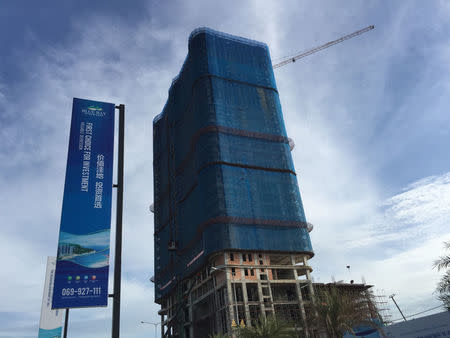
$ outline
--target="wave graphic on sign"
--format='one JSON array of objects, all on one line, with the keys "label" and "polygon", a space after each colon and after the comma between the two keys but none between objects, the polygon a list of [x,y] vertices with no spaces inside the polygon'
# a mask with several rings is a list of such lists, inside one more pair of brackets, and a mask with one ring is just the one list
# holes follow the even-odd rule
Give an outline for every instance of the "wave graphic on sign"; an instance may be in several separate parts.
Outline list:
[{"label": "wave graphic on sign", "polygon": [[81,235],[72,234],[64,232],[60,232],[60,237],[58,249],[58,261],[69,261],[82,266],[92,268],[97,268],[107,266],[109,263],[109,251],[110,231],[109,229],[103,230],[93,233]]},{"label": "wave graphic on sign", "polygon": [[51,329],[44,329],[40,328],[38,338],[60,338],[62,334],[62,327],[57,327],[59,328]]}]

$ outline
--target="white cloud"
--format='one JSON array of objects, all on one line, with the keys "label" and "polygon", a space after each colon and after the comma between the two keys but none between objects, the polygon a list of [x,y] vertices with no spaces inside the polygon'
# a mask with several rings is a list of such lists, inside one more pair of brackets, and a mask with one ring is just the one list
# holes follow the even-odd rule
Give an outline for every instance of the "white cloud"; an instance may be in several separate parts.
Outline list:
[{"label": "white cloud", "polygon": [[[157,321],[157,306],[153,302],[153,289],[147,279],[153,274],[153,218],[147,207],[153,201],[152,143],[152,119],[163,107],[172,78],[178,73],[187,52],[187,38],[193,28],[204,25],[231,33],[267,42],[274,58],[297,52],[355,30],[375,21],[376,31],[275,71],[289,136],[294,138],[297,145],[293,153],[307,217],[316,226],[311,235],[316,256],[311,262],[316,277],[325,282],[333,275],[338,279],[350,279],[344,266],[351,265],[351,277],[356,280],[364,274],[368,282],[397,294],[407,313],[418,311],[434,303],[432,292],[438,274],[430,268],[432,260],[440,254],[440,241],[448,238],[449,198],[449,174],[431,177],[407,187],[405,191],[395,194],[400,189],[379,172],[398,155],[412,151],[398,129],[407,130],[403,119],[393,119],[380,113],[395,109],[390,99],[400,97],[405,103],[400,113],[412,112],[417,102],[407,95],[388,92],[387,85],[391,81],[392,61],[400,51],[404,56],[414,30],[408,30],[411,14],[418,14],[413,5],[399,6],[385,19],[386,8],[380,8],[372,2],[319,6],[314,2],[289,1],[281,6],[279,2],[219,3],[207,1],[193,4],[185,2],[158,6],[153,3],[149,5],[150,20],[130,26],[96,15],[89,25],[75,24],[71,33],[72,43],[65,47],[47,45],[35,35],[30,42],[40,47],[40,55],[19,54],[17,62],[29,71],[29,78],[18,87],[15,98],[1,80],[0,105],[8,108],[0,117],[6,120],[0,130],[3,145],[0,149],[0,219],[2,226],[0,254],[8,259],[0,275],[2,279],[0,312],[29,313],[31,318],[10,320],[0,335],[10,332],[24,332],[35,336],[42,292],[45,258],[56,253],[56,240],[60,214],[72,96],[126,104],[125,205],[124,216],[122,333],[127,337],[151,336],[155,328],[139,325],[140,321]],[[109,336],[111,310],[107,309],[75,310],[71,312],[71,335],[86,337],[86,331],[94,336]],[[425,95],[428,118],[439,122],[443,131],[447,125],[445,95],[449,81],[448,72],[441,72],[441,77],[432,80],[440,84]],[[378,123],[385,127],[391,124],[388,143],[378,137],[375,130]],[[431,50],[438,63],[444,64],[446,54],[436,54],[438,46],[445,46],[445,41],[441,41]],[[430,165],[417,179],[437,172]],[[444,16],[432,24],[442,29]],[[418,97],[425,88],[419,87],[413,96]],[[415,128],[426,120],[411,125]]]},{"label": "white cloud", "polygon": [[[159,50],[152,50],[156,31],[141,29],[137,31],[126,29],[111,30],[107,18],[99,19],[89,29],[79,28],[79,37],[70,48],[46,48],[32,60],[24,58],[24,67],[31,67],[33,75],[23,91],[26,95],[21,98],[9,98],[8,113],[17,117],[1,129],[2,137],[7,143],[0,151],[0,181],[3,187],[0,197],[2,211],[0,216],[3,227],[0,240],[2,257],[8,257],[3,266],[1,292],[3,296],[0,312],[10,313],[14,320],[5,321],[0,335],[18,334],[35,336],[38,324],[46,256],[56,254],[56,244],[63,189],[72,97],[82,97],[126,104],[125,181],[122,302],[122,331],[128,337],[148,336],[149,330],[138,325],[140,320],[156,320],[157,308],[153,301],[153,292],[148,278],[152,275],[153,257],[153,218],[148,211],[148,206],[152,200],[152,118],[162,109],[172,77],[179,70],[174,67],[163,71],[155,60],[161,55]],[[106,309],[71,310],[69,335],[87,337],[86,332],[92,332],[92,337],[107,336],[111,326],[111,305]],[[25,312],[33,314],[33,319],[19,320]],[[112,289],[112,273],[109,284]]]},{"label": "white cloud", "polygon": [[[361,209],[359,204],[344,203],[347,208],[343,211],[347,216],[345,229],[339,230],[339,220],[321,219],[326,224],[320,224],[316,229],[323,225],[330,233],[321,233],[316,237],[313,232],[313,243],[318,244],[317,259],[313,259],[312,266],[316,268],[315,276],[322,281],[330,280],[330,276],[347,281],[351,279],[360,281],[362,276],[377,289],[383,289],[386,295],[395,293],[405,313],[409,315],[439,305],[434,290],[440,274],[432,268],[432,262],[442,254],[442,243],[450,238],[450,231],[448,227],[450,220],[449,206],[450,202],[450,172],[439,176],[428,177],[410,184],[400,193],[380,203],[373,204],[372,208]],[[396,309],[389,304],[394,317],[398,317]],[[350,274],[346,270],[345,265],[351,265]],[[377,204],[381,204],[384,208],[375,208]],[[366,219],[361,218],[368,212]]]},{"label": "white cloud", "polygon": [[392,245],[403,246],[409,248],[416,242],[422,242],[431,239],[438,238],[442,235],[448,233],[448,224],[450,220],[450,172],[442,175],[423,178],[407,186],[404,191],[388,199],[382,203],[382,209],[385,213],[370,227],[372,241],[390,241]]},{"label": "white cloud", "polygon": [[[420,239],[413,245],[411,249],[403,251],[388,258],[379,260],[375,260],[359,264],[359,267],[365,269],[366,273],[364,274],[370,284],[374,284],[378,288],[384,289],[385,295],[396,294],[396,300],[401,306],[402,311],[407,315],[411,315],[421,311],[426,310],[441,304],[436,298],[434,291],[437,283],[440,277],[436,270],[432,270],[432,262],[442,254],[443,247],[442,242],[450,239],[450,231],[430,239]],[[394,318],[401,317],[392,304],[389,304]],[[444,309],[441,308],[434,311],[439,312]]]},{"label": "white cloud", "polygon": [[416,224],[430,224],[443,223],[449,219],[450,215],[450,172],[440,176],[427,177],[416,182],[407,187],[405,191],[389,199],[386,203],[388,207],[387,214],[395,221],[400,221],[401,223]]}]

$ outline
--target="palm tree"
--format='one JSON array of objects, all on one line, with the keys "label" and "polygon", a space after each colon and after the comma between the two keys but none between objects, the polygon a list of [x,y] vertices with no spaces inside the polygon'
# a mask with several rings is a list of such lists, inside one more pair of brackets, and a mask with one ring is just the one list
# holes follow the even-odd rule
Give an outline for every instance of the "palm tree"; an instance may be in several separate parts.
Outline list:
[{"label": "palm tree", "polygon": [[260,317],[256,323],[251,327],[241,327],[237,329],[237,336],[240,338],[285,338],[292,337],[292,330],[289,325],[284,322],[279,320],[274,317],[265,317],[267,318]]},{"label": "palm tree", "polygon": [[313,322],[309,326],[320,328],[321,326],[325,328],[329,336],[334,337],[342,337],[347,331],[356,337],[353,327],[364,325],[379,329],[378,325],[374,322],[374,318],[379,317],[375,306],[373,302],[371,293],[364,291],[357,293],[340,291],[337,287],[333,287],[328,290],[318,292],[316,305],[317,317],[313,317]]},{"label": "palm tree", "polygon": [[209,338],[231,338],[231,336],[226,334],[223,334],[217,333],[215,334],[209,335]]},{"label": "palm tree", "polygon": [[[447,269],[441,279],[437,286],[436,290],[439,294],[438,298],[442,301],[447,308],[450,308],[450,255],[445,255],[447,256],[442,256],[437,260],[433,262],[433,267],[438,269],[438,271],[443,269]],[[444,246],[446,250],[450,250],[450,242],[444,242]]]}]

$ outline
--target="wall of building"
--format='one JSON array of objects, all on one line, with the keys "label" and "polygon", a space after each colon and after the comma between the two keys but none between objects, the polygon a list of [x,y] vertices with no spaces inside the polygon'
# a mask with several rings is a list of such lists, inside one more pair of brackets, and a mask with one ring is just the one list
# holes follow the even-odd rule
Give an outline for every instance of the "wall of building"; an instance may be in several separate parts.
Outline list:
[{"label": "wall of building", "polygon": [[383,331],[386,337],[399,338],[423,338],[446,337],[450,336],[450,311],[446,311],[435,314],[409,320],[405,322],[401,322],[384,327]]}]

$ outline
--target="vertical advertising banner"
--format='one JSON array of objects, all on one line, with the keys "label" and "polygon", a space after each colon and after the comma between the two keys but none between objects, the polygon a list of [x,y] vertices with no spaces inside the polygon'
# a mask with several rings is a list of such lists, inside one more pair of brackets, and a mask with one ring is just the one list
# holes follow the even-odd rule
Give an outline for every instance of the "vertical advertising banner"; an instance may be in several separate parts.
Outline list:
[{"label": "vertical advertising banner", "polygon": [[52,309],[103,306],[107,306],[110,241],[113,161],[114,127],[114,104],[74,98],[73,105],[65,184],[58,246]]},{"label": "vertical advertising banner", "polygon": [[58,310],[52,310],[51,308],[55,271],[56,261],[56,257],[47,257],[47,263],[43,297],[40,321],[38,338],[58,338],[62,336],[62,320],[64,311]]}]

